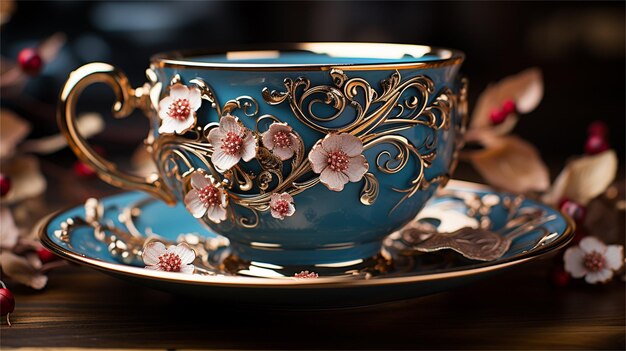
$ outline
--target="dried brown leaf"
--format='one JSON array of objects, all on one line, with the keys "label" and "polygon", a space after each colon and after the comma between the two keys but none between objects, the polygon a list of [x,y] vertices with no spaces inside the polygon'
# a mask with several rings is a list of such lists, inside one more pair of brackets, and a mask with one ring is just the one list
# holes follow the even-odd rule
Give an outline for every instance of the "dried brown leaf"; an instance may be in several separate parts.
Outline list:
[{"label": "dried brown leaf", "polygon": [[469,159],[477,170],[489,184],[507,191],[518,193],[525,193],[535,191],[545,191],[549,186],[549,173],[536,148],[527,142],[515,136],[509,136],[503,137],[491,136],[482,140],[486,148],[469,154]]},{"label": "dried brown leaf", "polygon": [[543,196],[543,201],[554,206],[558,204],[564,198],[574,201],[585,206],[593,199],[603,193],[615,178],[617,170],[618,160],[614,150],[608,150],[598,154],[584,156],[569,162],[556,179],[550,190]]},{"label": "dried brown leaf", "polygon": [[31,125],[25,120],[10,110],[4,109],[0,109],[0,159],[4,159],[13,155],[18,144],[30,133]]},{"label": "dried brown leaf", "polygon": [[12,185],[10,190],[3,200],[4,204],[11,204],[40,195],[45,191],[47,185],[46,180],[40,170],[38,159],[34,156],[22,156],[13,160],[2,170],[12,179]]},{"label": "dried brown leaf", "polygon": [[509,100],[514,101],[518,112],[524,114],[529,113],[537,107],[543,96],[543,83],[541,71],[537,68],[530,68],[515,75],[507,77],[498,82],[488,86],[478,99],[472,115],[471,126],[472,129],[485,128],[491,128],[498,134],[505,134],[512,130],[516,124],[518,119],[517,115],[511,116],[500,125],[493,127],[490,120],[491,111],[501,108],[504,101]]},{"label": "dried brown leaf", "polygon": [[31,287],[38,290],[44,288],[47,283],[47,277],[34,268],[26,258],[14,254],[4,249],[0,254],[0,266],[2,270],[8,277],[17,282]]}]

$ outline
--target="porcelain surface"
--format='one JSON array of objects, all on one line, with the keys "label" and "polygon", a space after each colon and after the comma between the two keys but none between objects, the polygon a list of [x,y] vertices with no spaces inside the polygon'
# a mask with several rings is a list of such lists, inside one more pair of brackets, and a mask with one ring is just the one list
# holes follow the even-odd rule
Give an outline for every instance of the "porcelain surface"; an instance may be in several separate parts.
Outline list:
[{"label": "porcelain surface", "polygon": [[[209,275],[176,273],[150,270],[140,267],[141,263],[124,264],[108,250],[106,244],[95,238],[93,229],[86,227],[76,228],[69,242],[59,239],[57,232],[67,218],[85,216],[83,206],[53,214],[39,230],[44,246],[64,258],[139,284],[181,294],[195,295],[204,298],[243,304],[264,304],[272,306],[330,307],[360,305],[411,298],[449,289],[482,278],[532,259],[548,255],[563,247],[572,239],[572,222],[552,208],[527,199],[522,199],[512,213],[501,204],[517,197],[498,193],[476,184],[453,181],[445,191],[457,194],[453,197],[441,194],[431,198],[419,220],[441,228],[449,229],[461,225],[458,221],[445,219],[465,217],[465,223],[470,223],[473,216],[468,214],[468,199],[480,198],[492,200],[496,197],[502,200],[499,204],[493,205],[488,217],[495,232],[510,224],[523,212],[541,211],[542,215],[553,219],[517,238],[504,256],[491,262],[479,262],[466,259],[449,250],[429,253],[406,252],[410,247],[397,231],[385,240],[385,251],[393,262],[393,268],[377,275],[357,274],[309,279],[298,279],[291,277],[262,278],[226,274]],[[140,233],[154,233],[174,243],[181,234],[195,233],[206,240],[219,237],[192,219],[183,206],[168,207],[160,201],[149,201],[133,221]],[[106,211],[104,220],[122,226],[120,214],[126,208],[146,198],[146,194],[132,192],[101,199]]]},{"label": "porcelain surface", "polygon": [[[245,259],[280,265],[336,264],[373,257],[380,249],[385,236],[410,221],[440,186],[444,185],[453,173],[466,122],[466,81],[461,79],[459,72],[464,56],[461,52],[416,45],[361,43],[304,43],[292,50],[235,51],[224,54],[165,54],[153,58],[147,75],[149,83],[127,94],[141,97],[127,105],[144,109],[150,119],[151,133],[145,141],[155,160],[160,179],[151,183],[134,179],[129,181],[114,168],[98,169],[106,163],[91,155],[99,162],[91,162],[103,179],[123,188],[145,190],[173,203],[183,203],[190,192],[191,174],[197,171],[214,177],[212,183],[225,191],[227,200],[221,203],[228,215],[217,219],[204,215],[196,216],[206,227],[229,238],[232,250]],[[349,180],[341,190],[328,186],[322,178],[324,167],[316,172],[310,162],[313,147],[330,136],[353,136],[362,147],[365,174],[341,176]],[[226,137],[209,142],[210,133],[220,128],[225,116],[233,116],[257,142],[256,156],[251,159],[242,157],[236,164],[220,169],[213,156],[223,148],[212,145]],[[303,146],[294,157],[278,160],[274,150],[261,137],[274,122],[287,124]],[[182,89],[201,90],[201,103],[189,116],[167,117],[174,103],[174,87]],[[278,221],[272,213],[269,195],[292,195],[296,212]],[[181,130],[163,130],[164,122],[192,116],[194,123]],[[84,77],[94,76],[92,70],[109,75],[102,67],[83,67]],[[124,75],[115,69],[115,79],[128,83]],[[89,163],[90,158],[81,155],[90,150],[82,148],[76,153]],[[72,95],[72,79],[66,86]]]}]

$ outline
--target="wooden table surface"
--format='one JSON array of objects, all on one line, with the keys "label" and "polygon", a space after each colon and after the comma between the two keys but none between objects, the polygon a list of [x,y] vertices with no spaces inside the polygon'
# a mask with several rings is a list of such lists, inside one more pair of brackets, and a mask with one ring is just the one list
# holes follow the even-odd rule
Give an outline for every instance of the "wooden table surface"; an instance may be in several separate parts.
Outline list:
[{"label": "wooden table surface", "polygon": [[203,348],[320,349],[352,349],[625,349],[625,284],[619,280],[605,286],[572,285],[566,288],[553,288],[546,276],[552,261],[544,260],[530,263],[478,283],[447,292],[412,300],[358,308],[309,311],[273,310],[220,305],[209,300],[191,300],[127,283],[84,267],[70,266],[51,272],[48,287],[40,292],[14,286],[13,291],[17,302],[12,327],[2,325],[0,347],[30,347]]}]

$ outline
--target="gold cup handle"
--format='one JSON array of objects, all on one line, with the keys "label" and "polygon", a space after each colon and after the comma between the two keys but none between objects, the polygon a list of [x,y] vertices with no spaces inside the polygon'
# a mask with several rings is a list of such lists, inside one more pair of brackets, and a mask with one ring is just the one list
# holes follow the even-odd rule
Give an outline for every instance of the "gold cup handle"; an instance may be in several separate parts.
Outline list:
[{"label": "gold cup handle", "polygon": [[81,161],[91,166],[102,180],[114,186],[126,189],[143,191],[147,192],[171,205],[176,204],[176,198],[157,173],[146,177],[142,177],[124,172],[119,170],[115,164],[105,159],[93,150],[78,131],[76,121],[76,103],[79,96],[86,87],[94,83],[106,83],[114,90],[116,97],[112,110],[114,117],[119,118],[127,117],[136,107],[142,107],[149,102],[148,92],[141,88],[133,89],[130,85],[126,75],[115,67],[104,63],[90,63],[79,68],[71,73],[62,91],[58,108],[58,124],[73,151]]}]

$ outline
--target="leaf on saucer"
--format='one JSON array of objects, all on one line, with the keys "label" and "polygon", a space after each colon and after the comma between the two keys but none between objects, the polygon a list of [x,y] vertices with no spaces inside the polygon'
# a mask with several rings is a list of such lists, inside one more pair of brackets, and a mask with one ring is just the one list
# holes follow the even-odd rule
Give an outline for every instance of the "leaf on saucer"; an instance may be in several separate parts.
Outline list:
[{"label": "leaf on saucer", "polygon": [[14,254],[5,250],[0,253],[0,266],[4,274],[5,274],[13,280],[17,282],[39,290],[45,287],[48,278],[33,267],[29,261],[25,258]]},{"label": "leaf on saucer", "polygon": [[517,112],[524,114],[531,112],[538,106],[543,96],[543,81],[541,71],[537,68],[530,68],[519,73],[505,78],[498,82],[490,85],[483,92],[478,99],[472,115],[471,129],[481,129],[488,128],[493,130],[497,134],[501,135],[510,132],[515,126],[517,122],[517,116],[510,116],[500,125],[493,127],[490,118],[491,112],[495,109],[500,109],[506,100],[512,100],[516,105]]},{"label": "leaf on saucer", "polygon": [[616,175],[618,162],[616,154],[614,150],[607,150],[599,154],[584,156],[569,162],[556,179],[552,187],[543,197],[543,201],[554,206],[558,205],[562,199],[569,199],[585,207],[590,201],[604,192],[613,181]]},{"label": "leaf on saucer", "polygon": [[515,136],[500,137],[492,135],[482,139],[485,149],[468,154],[469,159],[477,170],[489,184],[507,191],[518,193],[525,193],[535,191],[545,191],[549,186],[549,173],[536,148],[527,142]]},{"label": "leaf on saucer", "polygon": [[485,261],[491,261],[500,258],[510,248],[510,242],[506,240],[498,234],[485,229],[463,228],[451,233],[439,233],[434,235],[430,238],[414,246],[415,249],[422,252],[432,252],[444,249],[451,249],[470,259]]}]

